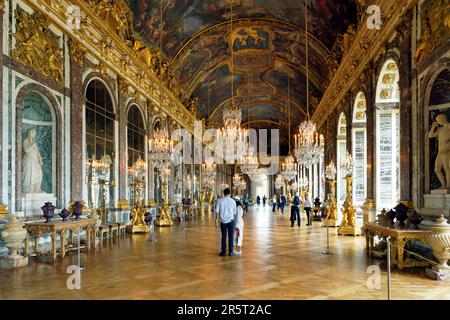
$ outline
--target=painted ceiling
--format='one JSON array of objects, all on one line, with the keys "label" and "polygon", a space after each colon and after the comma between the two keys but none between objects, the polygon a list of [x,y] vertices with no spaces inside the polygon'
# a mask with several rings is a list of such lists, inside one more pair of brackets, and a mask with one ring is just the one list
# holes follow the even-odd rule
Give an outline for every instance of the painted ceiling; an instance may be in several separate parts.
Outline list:
[{"label": "painted ceiling", "polygon": [[[233,0],[233,29],[231,33],[229,0],[128,0],[134,14],[134,30],[148,47],[159,47],[160,15],[161,5],[163,12],[162,44],[164,54],[170,61],[184,98],[199,98],[198,115],[200,119],[206,118],[211,125],[221,125],[223,108],[230,108],[231,78],[234,83],[233,93],[235,104],[243,110],[243,122],[259,128],[287,128],[289,120],[293,129],[306,117],[306,54],[304,0]],[[309,87],[310,97],[309,114],[313,112],[328,84],[328,72],[327,59],[338,36],[346,31],[349,25],[356,23],[356,6],[353,0],[308,0]],[[285,129],[281,140],[287,142]],[[235,58],[231,61],[231,47]],[[292,117],[288,116],[289,105]]]}]

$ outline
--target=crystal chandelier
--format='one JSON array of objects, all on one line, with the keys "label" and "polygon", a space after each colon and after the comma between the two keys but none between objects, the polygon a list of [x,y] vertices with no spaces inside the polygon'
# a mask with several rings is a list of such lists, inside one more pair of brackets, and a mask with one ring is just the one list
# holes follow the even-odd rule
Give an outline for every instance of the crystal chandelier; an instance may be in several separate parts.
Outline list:
[{"label": "crystal chandelier", "polygon": [[320,157],[321,151],[315,147],[319,144],[318,139],[316,124],[310,119],[309,110],[309,63],[308,28],[308,13],[307,0],[305,3],[305,26],[306,48],[306,97],[307,119],[299,125],[299,131],[295,138],[295,155],[300,165],[307,166],[312,165],[320,161]]},{"label": "crystal chandelier", "polygon": [[190,175],[187,175],[184,180],[185,189],[187,190],[191,190],[191,179]]},{"label": "crystal chandelier", "polygon": [[149,141],[149,145],[150,159],[154,167],[161,169],[168,166],[170,162],[173,148],[173,142],[169,137],[168,132],[164,129],[158,128],[154,133],[152,138]]},{"label": "crystal chandelier", "polygon": [[206,187],[211,188],[214,186],[216,174],[216,166],[213,162],[209,160],[205,160],[205,162],[202,166],[202,173],[203,177]]},{"label": "crystal chandelier", "polygon": [[295,162],[294,158],[290,155],[287,158],[286,156],[285,162],[282,166],[282,174],[283,176],[288,182],[293,180],[296,178],[297,174],[297,165]]},{"label": "crystal chandelier", "polygon": [[348,176],[352,175],[353,171],[353,161],[352,157],[347,150],[345,158],[343,158],[340,162],[340,168],[344,170],[347,176]]},{"label": "crystal chandelier", "polygon": [[233,178],[233,184],[236,188],[240,186],[241,180],[241,179],[240,175],[236,173]]},{"label": "crystal chandelier", "polygon": [[218,131],[217,139],[222,152],[220,152],[223,156],[226,161],[231,162],[237,161],[245,156],[248,148],[248,131],[240,127],[242,119],[242,115],[241,111],[233,108],[234,109],[225,109],[223,113],[223,117],[224,127]]},{"label": "crystal chandelier", "polygon": [[281,189],[284,185],[284,180],[282,175],[280,174],[278,174],[275,181],[275,189],[277,190]]},{"label": "crystal chandelier", "polygon": [[299,183],[295,182],[290,185],[289,186],[290,190],[295,191],[298,189],[298,184]]},{"label": "crystal chandelier", "polygon": [[249,177],[252,182],[260,183],[264,178],[264,170],[262,168],[258,168],[254,173],[249,174]]},{"label": "crystal chandelier", "polygon": [[305,176],[299,179],[299,184],[300,188],[304,188],[308,186],[309,182],[308,178]]},{"label": "crystal chandelier", "polygon": [[330,180],[335,180],[337,171],[335,165],[333,161],[331,161],[329,165],[326,167],[325,174],[326,178]]},{"label": "crystal chandelier", "polygon": [[132,166],[129,170],[129,173],[130,177],[132,180],[145,179],[146,170],[147,166],[145,161],[141,158],[139,157],[138,159]]},{"label": "crystal chandelier", "polygon": [[239,186],[240,191],[243,192],[247,187],[246,181],[243,179],[241,179]]},{"label": "crystal chandelier", "polygon": [[249,175],[250,176],[256,174],[259,166],[258,159],[257,155],[254,152],[253,148],[249,148],[249,152],[243,157],[241,164],[241,171],[245,174]]}]

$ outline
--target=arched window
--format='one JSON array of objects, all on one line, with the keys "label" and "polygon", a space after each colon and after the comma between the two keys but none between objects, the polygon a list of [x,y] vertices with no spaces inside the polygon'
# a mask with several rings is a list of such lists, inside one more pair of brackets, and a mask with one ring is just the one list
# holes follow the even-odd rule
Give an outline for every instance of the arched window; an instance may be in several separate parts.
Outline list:
[{"label": "arched window", "polygon": [[[337,169],[337,196],[338,206],[341,206],[345,199],[346,195],[346,183],[344,179],[346,175],[345,170],[340,168],[340,164],[341,160],[345,158],[347,149],[346,141],[347,133],[347,120],[345,114],[341,112],[339,119],[337,137],[337,165],[336,163]],[[338,213],[340,215],[340,209]]]},{"label": "arched window", "polygon": [[353,109],[352,134],[352,156],[354,161],[353,176],[353,200],[355,205],[360,206],[364,203],[366,196],[366,152],[367,148],[366,139],[366,101],[364,93],[360,92],[356,97]]},{"label": "arched window", "polygon": [[145,129],[143,117],[141,111],[137,105],[132,105],[128,112],[127,134],[128,166],[130,167],[140,158],[145,160]]},{"label": "arched window", "polygon": [[400,97],[398,82],[399,80],[399,74],[398,67],[394,60],[388,59],[385,63],[380,73],[377,86],[376,95],[376,199],[377,209],[388,208],[392,208],[399,201],[400,195],[400,121],[399,107]]},{"label": "arched window", "polygon": [[85,112],[86,126],[86,155],[88,164],[95,160],[104,160],[108,166],[101,178],[105,180],[106,186],[105,199],[100,199],[98,186],[99,176],[96,177],[93,170],[88,170],[87,175],[89,183],[88,195],[89,205],[102,206],[104,200],[106,206],[111,205],[114,197],[112,185],[114,180],[114,170],[113,161],[115,157],[114,147],[115,143],[115,113],[112,98],[104,83],[99,80],[94,79],[88,84],[85,95],[86,99],[86,108]]}]

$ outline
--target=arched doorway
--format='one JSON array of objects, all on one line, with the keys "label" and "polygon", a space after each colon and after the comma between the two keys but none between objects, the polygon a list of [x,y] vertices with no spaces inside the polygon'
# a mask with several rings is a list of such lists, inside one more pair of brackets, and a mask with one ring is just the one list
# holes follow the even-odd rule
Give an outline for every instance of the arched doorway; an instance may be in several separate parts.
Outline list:
[{"label": "arched doorway", "polygon": [[[347,120],[345,115],[342,111],[339,118],[337,137],[337,165],[336,163],[337,169],[337,199],[338,207],[342,206],[346,196],[346,184],[345,179],[346,174],[344,169],[340,168],[340,164],[341,160],[345,158],[347,150],[346,137],[347,139]],[[341,215],[340,210],[338,210],[338,215]]]},{"label": "arched doorway", "polygon": [[366,100],[363,92],[359,92],[356,97],[353,109],[352,130],[352,157],[354,161],[353,174],[353,203],[357,206],[362,206],[366,198],[366,179],[367,175],[366,170],[367,148],[366,137]]},{"label": "arched doorway", "polygon": [[[115,116],[115,111],[112,96],[106,85],[100,79],[93,79],[87,84],[85,95],[86,100],[85,113],[86,133],[85,137],[86,149],[86,159],[88,164],[86,173],[88,184],[88,203],[89,207],[109,207],[113,205],[115,200],[114,193],[115,169],[114,165],[115,153],[115,135],[116,131]],[[94,161],[100,161],[102,159],[106,166],[102,172],[100,173],[90,166]]]},{"label": "arched doorway", "polygon": [[376,195],[376,206],[378,211],[384,208],[391,208],[396,205],[400,198],[400,115],[399,111],[400,95],[398,82],[399,78],[398,66],[394,60],[390,59],[385,62],[379,76],[376,93]]}]

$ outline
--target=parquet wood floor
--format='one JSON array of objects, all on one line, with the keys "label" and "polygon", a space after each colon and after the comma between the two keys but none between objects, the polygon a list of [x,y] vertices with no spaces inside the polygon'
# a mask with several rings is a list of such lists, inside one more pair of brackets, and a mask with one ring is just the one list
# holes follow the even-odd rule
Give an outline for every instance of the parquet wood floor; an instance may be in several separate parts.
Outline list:
[{"label": "parquet wood floor", "polygon": [[[337,237],[335,228],[330,230],[332,257],[320,254],[326,245],[326,230],[317,221],[313,227],[289,227],[289,215],[271,214],[270,207],[253,209],[245,217],[244,256],[219,257],[220,229],[215,227],[212,218],[206,217],[191,224],[186,231],[177,224],[171,228],[157,229],[157,242],[150,242],[147,235],[128,235],[125,239],[106,242],[94,253],[81,255],[81,264],[87,267],[81,271],[81,290],[70,290],[66,288],[66,267],[77,262],[76,254],[52,264],[31,259],[28,266],[18,270],[0,272],[0,299],[372,299],[387,299],[386,270],[383,261],[369,258],[365,255],[365,237]],[[392,298],[397,299],[450,299],[450,286],[448,282],[437,282],[425,278],[423,269],[408,270],[399,272],[394,268],[392,276]],[[367,265],[381,264],[381,290],[369,290],[366,284],[369,276],[366,272]]]}]

